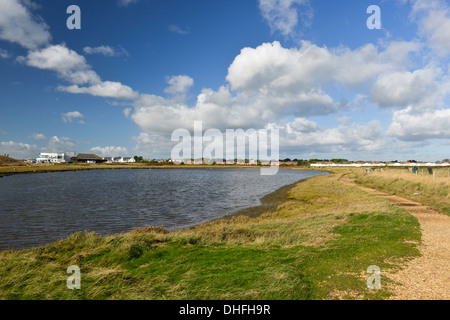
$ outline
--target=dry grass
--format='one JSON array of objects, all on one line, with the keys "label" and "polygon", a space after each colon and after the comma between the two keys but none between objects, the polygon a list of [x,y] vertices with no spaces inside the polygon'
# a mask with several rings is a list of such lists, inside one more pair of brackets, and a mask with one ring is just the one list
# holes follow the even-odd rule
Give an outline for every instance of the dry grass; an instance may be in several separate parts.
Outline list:
[{"label": "dry grass", "polygon": [[20,165],[23,163],[17,160],[6,156],[0,155],[0,166],[16,165]]},{"label": "dry grass", "polygon": [[427,168],[419,168],[417,174],[415,174],[409,169],[392,169],[390,168],[382,171],[378,170],[374,171],[371,175],[378,177],[393,179],[400,179],[409,181],[417,183],[426,183],[424,184],[439,186],[443,184],[450,186],[450,169],[445,168],[433,169],[433,175],[428,174]]},{"label": "dry grass", "polygon": [[433,208],[438,211],[445,214],[450,215],[450,180],[448,168],[438,168],[433,170],[433,175],[429,175],[426,168],[419,169],[418,173],[414,174],[407,169],[390,169],[378,170],[370,174],[366,174],[361,170],[352,170],[353,177],[356,178],[356,182],[365,186],[389,193],[396,194],[409,199],[418,201]]}]

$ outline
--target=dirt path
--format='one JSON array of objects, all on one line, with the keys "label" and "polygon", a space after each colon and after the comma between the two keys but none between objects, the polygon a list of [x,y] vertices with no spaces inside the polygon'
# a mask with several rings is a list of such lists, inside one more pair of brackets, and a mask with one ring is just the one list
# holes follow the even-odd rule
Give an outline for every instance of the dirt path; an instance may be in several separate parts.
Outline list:
[{"label": "dirt path", "polygon": [[341,180],[343,183],[354,185],[367,192],[373,194],[386,198],[396,205],[405,209],[418,219],[421,227],[422,235],[422,244],[419,248],[422,256],[408,262],[405,268],[395,273],[383,274],[397,283],[402,284],[389,288],[395,295],[390,299],[397,300],[450,300],[450,217],[439,213],[428,207],[418,202],[357,185],[345,175]]}]

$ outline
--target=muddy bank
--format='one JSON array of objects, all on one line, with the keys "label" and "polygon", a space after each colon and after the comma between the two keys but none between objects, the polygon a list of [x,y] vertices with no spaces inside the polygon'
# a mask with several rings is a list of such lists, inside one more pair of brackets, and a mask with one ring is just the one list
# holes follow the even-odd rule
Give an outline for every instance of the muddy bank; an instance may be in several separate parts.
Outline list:
[{"label": "muddy bank", "polygon": [[247,208],[239,210],[233,213],[222,218],[225,220],[229,220],[242,215],[252,218],[256,218],[263,214],[267,212],[271,212],[276,211],[277,207],[282,204],[288,201],[288,192],[292,189],[298,184],[311,178],[306,178],[308,179],[301,180],[289,185],[284,186],[277,190],[265,196],[261,200],[261,204],[257,206]]}]

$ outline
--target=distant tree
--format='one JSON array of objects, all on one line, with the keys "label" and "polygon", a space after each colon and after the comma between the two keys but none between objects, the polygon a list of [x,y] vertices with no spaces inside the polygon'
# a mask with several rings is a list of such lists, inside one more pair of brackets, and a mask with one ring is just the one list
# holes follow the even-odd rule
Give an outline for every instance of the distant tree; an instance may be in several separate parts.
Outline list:
[{"label": "distant tree", "polygon": [[339,164],[340,163],[346,163],[349,161],[346,159],[331,159],[331,162]]},{"label": "distant tree", "polygon": [[153,165],[159,164],[159,162],[157,160],[153,159],[149,162],[149,163]]},{"label": "distant tree", "polygon": [[310,162],[306,160],[300,160],[302,159],[298,160],[297,161],[297,165],[300,166],[309,166]]},{"label": "distant tree", "polygon": [[450,159],[443,159],[442,162],[450,162]]},{"label": "distant tree", "polygon": [[134,159],[137,163],[141,163],[143,161],[143,157],[141,156],[136,156],[135,154]]}]

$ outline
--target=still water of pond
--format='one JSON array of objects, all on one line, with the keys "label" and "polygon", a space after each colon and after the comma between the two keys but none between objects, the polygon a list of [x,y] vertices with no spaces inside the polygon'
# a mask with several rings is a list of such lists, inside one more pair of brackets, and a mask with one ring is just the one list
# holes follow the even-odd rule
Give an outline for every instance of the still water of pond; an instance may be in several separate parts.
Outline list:
[{"label": "still water of pond", "polygon": [[184,228],[223,217],[241,209],[259,205],[262,197],[282,187],[325,172],[281,169],[275,176],[262,176],[259,169],[223,168],[198,168],[178,169],[132,169],[45,173],[8,176],[0,179],[0,250],[27,248],[50,243],[77,231],[94,231],[102,235],[127,232],[140,227],[149,226],[162,226],[168,229]]}]

